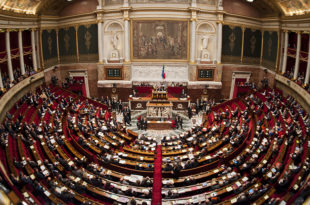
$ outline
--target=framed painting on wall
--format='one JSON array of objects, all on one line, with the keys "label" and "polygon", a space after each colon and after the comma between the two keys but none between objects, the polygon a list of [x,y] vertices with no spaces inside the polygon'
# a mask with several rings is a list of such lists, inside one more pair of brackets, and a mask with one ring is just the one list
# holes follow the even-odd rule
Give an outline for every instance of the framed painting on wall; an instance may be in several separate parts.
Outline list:
[{"label": "framed painting on wall", "polygon": [[131,57],[132,61],[188,61],[189,37],[189,33],[188,20],[132,20],[131,23]]}]

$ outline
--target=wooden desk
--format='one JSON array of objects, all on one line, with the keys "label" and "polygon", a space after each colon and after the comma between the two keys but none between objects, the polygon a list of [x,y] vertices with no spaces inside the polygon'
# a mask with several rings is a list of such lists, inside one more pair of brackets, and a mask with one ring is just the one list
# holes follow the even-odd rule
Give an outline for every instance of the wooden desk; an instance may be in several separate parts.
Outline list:
[{"label": "wooden desk", "polygon": [[171,121],[147,121],[147,128],[153,130],[169,130],[173,128],[171,128],[172,124]]}]

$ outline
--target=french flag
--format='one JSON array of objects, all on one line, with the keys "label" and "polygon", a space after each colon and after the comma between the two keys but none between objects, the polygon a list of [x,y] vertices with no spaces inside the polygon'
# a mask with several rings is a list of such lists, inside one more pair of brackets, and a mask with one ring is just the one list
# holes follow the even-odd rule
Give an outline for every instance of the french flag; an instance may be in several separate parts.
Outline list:
[{"label": "french flag", "polygon": [[165,79],[166,77],[165,70],[165,66],[163,64],[162,73],[162,78]]}]

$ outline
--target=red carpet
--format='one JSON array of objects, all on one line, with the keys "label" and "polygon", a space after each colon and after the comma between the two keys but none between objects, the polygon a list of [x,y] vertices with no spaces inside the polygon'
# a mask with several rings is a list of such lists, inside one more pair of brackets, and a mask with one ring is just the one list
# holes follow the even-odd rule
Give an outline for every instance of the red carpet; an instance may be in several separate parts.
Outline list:
[{"label": "red carpet", "polygon": [[161,145],[158,145],[156,148],[156,158],[154,162],[154,169],[153,184],[152,203],[152,205],[157,205],[161,204],[161,199],[162,181],[162,154]]}]

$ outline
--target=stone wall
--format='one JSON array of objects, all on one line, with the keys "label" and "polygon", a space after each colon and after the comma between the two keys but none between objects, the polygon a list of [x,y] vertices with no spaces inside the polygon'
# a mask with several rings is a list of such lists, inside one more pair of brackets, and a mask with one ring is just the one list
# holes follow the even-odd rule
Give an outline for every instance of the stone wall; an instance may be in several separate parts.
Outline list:
[{"label": "stone wall", "polygon": [[96,8],[98,4],[98,1],[96,0],[79,0],[71,4],[63,9],[60,13],[59,15],[60,17],[73,16],[75,15],[88,13],[96,11]]},{"label": "stone wall", "polygon": [[251,17],[256,18],[260,18],[261,16],[258,10],[244,1],[238,0],[225,0],[227,1],[223,1],[223,5],[224,11],[225,11],[229,13],[234,14]]},{"label": "stone wall", "polygon": [[56,76],[59,80],[58,79],[59,84],[57,85],[61,86],[61,82],[64,82],[65,78],[70,76],[69,75],[69,71],[87,71],[88,73],[88,80],[90,95],[92,97],[98,97],[98,89],[97,85],[98,77],[97,64],[95,63],[79,63],[81,64],[76,64],[58,65],[53,67],[49,69],[45,73],[45,80],[47,84],[51,83],[51,80],[50,80],[52,76]]},{"label": "stone wall", "polygon": [[264,68],[256,66],[233,65],[223,65],[222,78],[222,88],[221,93],[224,98],[227,99],[229,98],[232,80],[232,73],[236,71],[241,71],[252,72],[251,76],[250,81],[256,83],[256,85],[261,86],[261,80],[265,77],[267,77],[269,81],[269,86],[272,87],[274,86],[274,74],[268,71],[266,73]]}]

